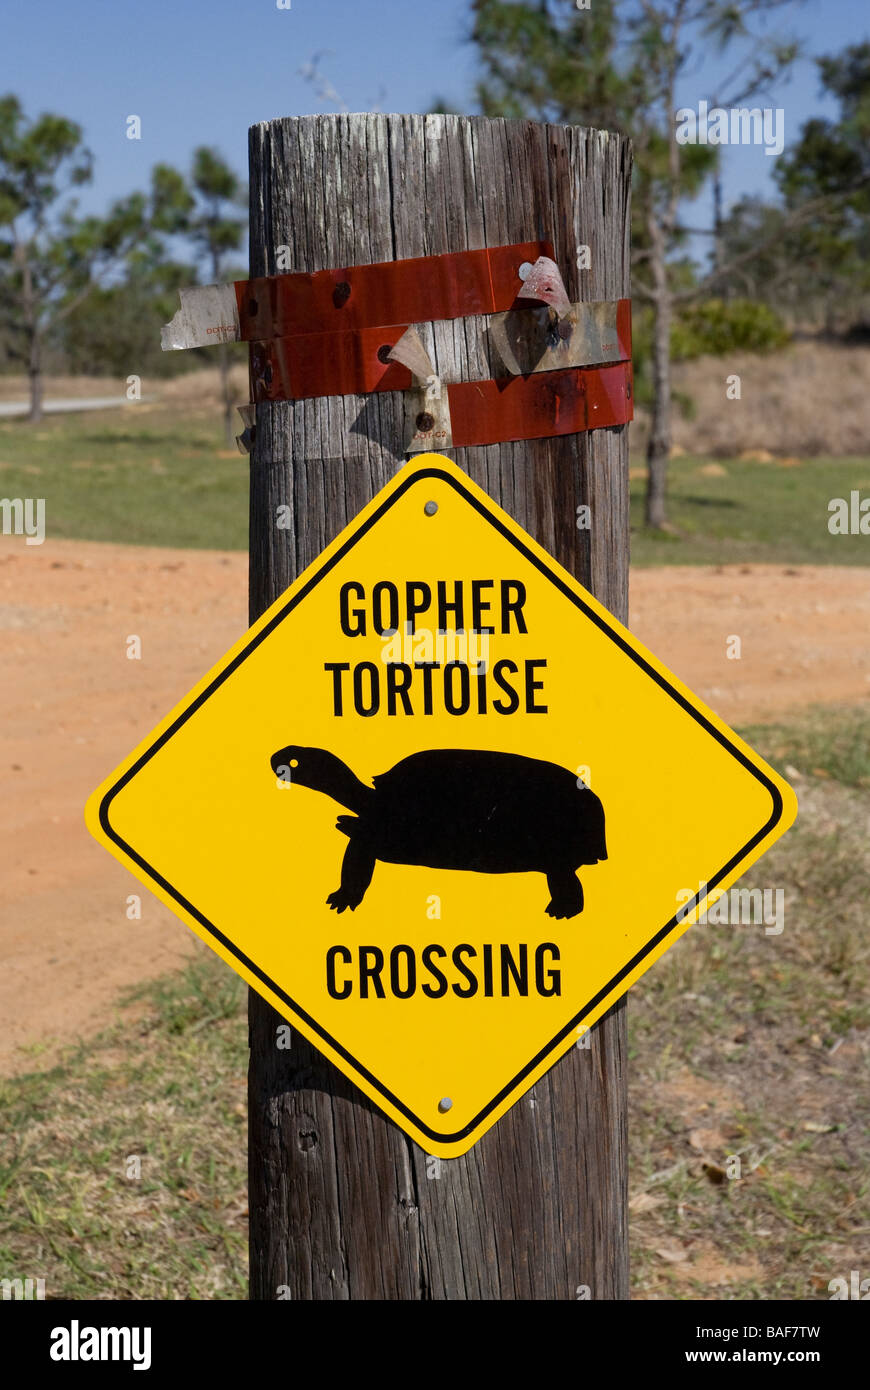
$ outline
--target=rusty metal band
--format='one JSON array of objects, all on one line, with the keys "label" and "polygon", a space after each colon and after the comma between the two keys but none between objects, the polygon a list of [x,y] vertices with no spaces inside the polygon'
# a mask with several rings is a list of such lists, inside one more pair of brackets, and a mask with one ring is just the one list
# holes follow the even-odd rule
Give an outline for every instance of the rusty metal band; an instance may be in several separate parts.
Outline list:
[{"label": "rusty metal band", "polygon": [[593,429],[626,424],[633,418],[633,375],[630,361],[602,367],[576,368],[505,379],[453,384],[446,387],[452,426],[452,447],[478,446],[521,440],[566,435]]},{"label": "rusty metal band", "polygon": [[[410,370],[399,362],[389,360],[389,353],[410,325],[401,323],[352,332],[318,333],[260,341],[250,344],[251,401],[261,402],[410,389],[414,383]],[[631,325],[630,300],[577,307],[609,310],[614,329],[611,340],[596,348],[595,342],[589,343],[588,354],[570,365],[591,365],[631,359]],[[520,371],[548,372],[559,366],[558,351],[545,353],[537,367],[524,360]],[[530,310],[524,309],[514,316],[530,317]]]},{"label": "rusty metal band", "polygon": [[238,282],[234,285],[241,340],[254,341],[314,334],[369,330],[390,324],[422,322],[493,313],[510,308],[518,293],[520,264],[553,254],[552,244],[541,239],[512,245],[306,273],[292,272]]},{"label": "rusty metal band", "polygon": [[252,342],[249,351],[251,398],[254,402],[285,400],[409,389],[413,380],[411,371],[400,363],[388,361],[387,354],[410,325],[404,324],[346,332],[319,333]]},{"label": "rusty metal band", "polygon": [[[478,446],[537,438],[553,437],[625,424],[633,419],[633,374],[630,360],[606,366],[568,369],[514,377],[443,385],[448,407],[441,420],[429,415],[421,397],[419,412],[412,418],[410,451]],[[289,398],[275,393],[268,398],[278,400]]]}]

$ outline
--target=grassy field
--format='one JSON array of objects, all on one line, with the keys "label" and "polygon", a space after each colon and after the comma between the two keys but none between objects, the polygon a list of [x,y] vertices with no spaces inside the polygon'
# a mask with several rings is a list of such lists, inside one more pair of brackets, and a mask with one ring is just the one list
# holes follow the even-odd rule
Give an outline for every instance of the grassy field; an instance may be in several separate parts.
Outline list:
[{"label": "grassy field", "polygon": [[148,1299],[246,1298],[247,1240],[246,1149],[246,1031],[243,984],[203,947],[203,957],[186,971],[152,983],[119,1004],[117,1021],[96,1039],[56,1059],[34,1058],[41,1069],[19,1080],[0,1083],[3,1141],[0,1162],[0,1277],[45,1278],[47,1298]]},{"label": "grassy field", "polygon": [[631,482],[632,520],[631,561],[633,565],[756,563],[870,565],[870,536],[830,535],[828,504],[833,497],[848,498],[853,488],[870,497],[870,458],[806,459],[792,466],[729,459],[718,462],[688,457],[671,459],[669,517],[673,532],[652,534],[643,527],[644,478],[635,476]]},{"label": "grassy field", "polygon": [[[247,547],[247,465],[245,457],[225,447],[215,407],[174,402],[140,404],[116,411],[49,417],[36,429],[19,420],[0,421],[0,496],[45,496],[48,536],[178,547],[242,549]],[[671,533],[655,536],[643,530],[643,478],[632,478],[633,564],[715,564],[731,562],[870,564],[870,536],[832,536],[827,529],[829,500],[857,489],[870,496],[870,458],[806,459],[791,467],[735,460],[713,461],[682,456],[671,462]]]},{"label": "grassy field", "polygon": [[[827,1299],[830,1279],[870,1268],[867,1198],[870,1185],[870,1098],[867,1091],[870,953],[865,924],[870,882],[870,739],[864,710],[821,709],[798,723],[743,731],[794,782],[802,807],[797,825],[741,884],[785,890],[784,930],[777,936],[752,926],[696,926],[632,991],[629,1011],[632,1256],[635,1298]],[[48,1298],[244,1298],[246,1253],[245,1122],[246,1023],[242,982],[204,948],[189,970],[140,989],[119,1007],[117,1019],[99,1038],[57,1057],[35,1056],[32,1074],[0,1083],[0,1277],[45,1277]]]},{"label": "grassy field", "polygon": [[115,411],[49,416],[36,429],[19,420],[0,421],[0,491],[4,497],[45,497],[47,536],[129,544],[240,550],[247,548],[248,472],[247,457],[226,446],[214,408],[141,404]]},{"label": "grassy field", "polygon": [[867,1204],[870,1191],[870,1100],[865,1083],[870,1040],[870,953],[865,926],[870,877],[870,726],[866,710],[819,709],[797,723],[741,731],[793,782],[801,805],[797,824],[741,882],[741,886],[784,889],[783,932],[769,935],[755,926],[699,925],[641,981],[630,998],[632,1255],[634,1296],[659,1298],[828,1299],[830,1279],[870,1264]]}]

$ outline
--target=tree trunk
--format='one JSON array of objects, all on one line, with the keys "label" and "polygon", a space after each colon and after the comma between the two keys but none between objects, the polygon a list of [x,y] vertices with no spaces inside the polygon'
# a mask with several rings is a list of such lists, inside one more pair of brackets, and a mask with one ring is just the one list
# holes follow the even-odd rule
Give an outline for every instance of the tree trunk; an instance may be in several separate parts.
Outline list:
[{"label": "tree trunk", "polygon": [[[723,261],[723,186],[721,161],[717,160],[712,179],[713,213],[713,242],[712,267],[714,271],[718,271]],[[723,286],[723,292],[727,292],[727,286]]]},{"label": "tree trunk", "polygon": [[42,349],[41,338],[38,328],[31,329],[28,373],[29,371],[29,389],[30,407],[28,419],[32,423],[39,423],[43,417],[43,406],[44,384],[42,368]]},{"label": "tree trunk", "polygon": [[30,404],[28,419],[31,423],[40,423],[43,413],[43,391],[41,330],[33,284],[33,278],[25,244],[17,239],[14,244],[14,259],[21,272],[22,280],[22,316],[27,337],[29,394]]},{"label": "tree trunk", "polygon": [[653,303],[652,374],[653,401],[647,451],[647,466],[646,523],[650,528],[663,529],[667,524],[666,497],[667,468],[671,444],[671,336],[672,306],[663,239],[659,229],[651,227],[651,257],[650,266],[655,297]]},{"label": "tree trunk", "polygon": [[[571,1299],[628,1297],[624,1000],[593,1028],[590,1049],[569,1053],[463,1157],[439,1162],[428,1157],[295,1031],[290,1051],[276,1048],[277,1012],[251,991],[249,1096],[251,1297],[257,1299]],[[339,115],[275,120],[250,129],[251,275],[275,274],[277,247],[291,247],[293,271],[309,271],[505,244],[537,237],[551,239],[571,299],[617,298],[628,294],[630,150],[622,137],[570,127],[450,116]],[[255,619],[402,465],[405,413],[400,392],[259,405],[251,460],[250,617]],[[628,539],[627,426],[564,437],[453,451],[455,460],[623,621],[627,610]],[[421,326],[435,369],[447,382],[503,375],[480,318]],[[592,246],[593,270],[577,271],[577,247]],[[293,529],[276,529],[276,508],[290,505]],[[592,531],[576,529],[578,507],[592,507]]]}]

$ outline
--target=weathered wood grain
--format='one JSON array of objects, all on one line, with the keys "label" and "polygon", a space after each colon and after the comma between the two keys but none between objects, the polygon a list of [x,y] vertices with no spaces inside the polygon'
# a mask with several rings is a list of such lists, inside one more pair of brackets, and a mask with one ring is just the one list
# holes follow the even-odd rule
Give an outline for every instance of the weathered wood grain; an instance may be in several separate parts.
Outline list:
[{"label": "weathered wood grain", "polygon": [[[585,1284],[595,1300],[628,1297],[625,1010],[618,1004],[593,1030],[590,1049],[569,1053],[463,1157],[441,1163],[441,1177],[427,1177],[427,1156],[296,1033],[289,1052],[275,1048],[278,1015],[253,991],[250,997],[250,1194],[252,1298],[273,1300],[284,1287],[294,1299],[574,1299]],[[538,237],[551,239],[571,300],[615,298],[629,294],[629,145],[619,136],[576,128],[447,116],[338,115],[280,119],[250,129],[251,275],[276,273],[278,246],[290,247],[290,267],[303,271],[503,244]],[[403,461],[404,415],[400,393],[260,405],[251,462],[250,616],[256,618],[394,473]],[[626,617],[629,535],[626,427],[554,439],[454,451],[456,461],[623,621]],[[426,326],[421,335],[438,372],[448,381],[501,374],[479,318]],[[581,503],[592,506],[592,530],[578,530],[574,518]],[[276,529],[280,505],[292,507],[292,530]],[[577,247],[591,246],[591,270],[577,270]]]}]

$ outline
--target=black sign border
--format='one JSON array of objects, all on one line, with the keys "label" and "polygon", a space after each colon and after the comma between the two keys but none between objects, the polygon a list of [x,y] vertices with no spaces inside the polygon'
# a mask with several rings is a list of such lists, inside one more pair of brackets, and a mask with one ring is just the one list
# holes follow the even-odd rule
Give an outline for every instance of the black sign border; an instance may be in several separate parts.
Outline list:
[{"label": "black sign border", "polygon": [[448,484],[522,554],[524,558],[590,619],[761,783],[772,797],[773,811],[766,824],[717,872],[705,882],[708,894],[778,825],[784,811],[780,790],[744,754],[612,628],[606,620],[575,593],[495,515],[456,478],[442,469],[426,466],[409,473],[391,495],[365,520],[201,693],[102,797],[98,815],[104,834],[201,925],[315,1033],[425,1136],[442,1144],[456,1143],[472,1135],[497,1106],[515,1091],[527,1077],[684,919],[700,902],[700,893],[686,903],[612,979],[585,1005],[473,1119],[460,1130],[448,1134],[434,1130],[403,1103],[154,868],[115,832],[108,817],[111,802],[142,768],[210,696],[275,629],[350,550],[411,487],[426,479],[438,479]]}]

